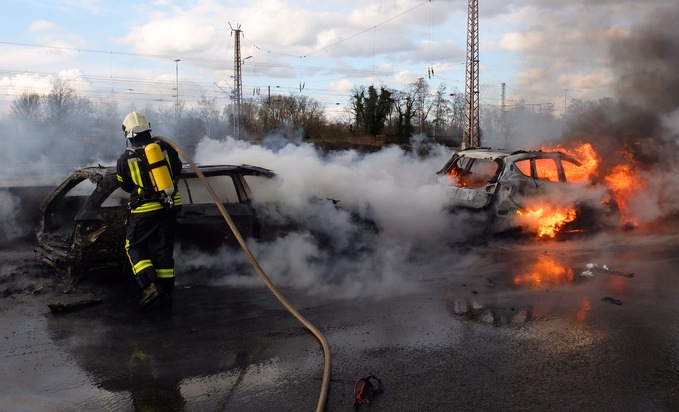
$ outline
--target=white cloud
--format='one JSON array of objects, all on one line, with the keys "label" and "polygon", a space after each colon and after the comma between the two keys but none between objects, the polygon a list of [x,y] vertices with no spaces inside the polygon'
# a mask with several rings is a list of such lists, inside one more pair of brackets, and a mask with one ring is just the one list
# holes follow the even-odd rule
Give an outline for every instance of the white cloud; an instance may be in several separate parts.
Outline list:
[{"label": "white cloud", "polygon": [[330,82],[329,85],[330,90],[337,91],[346,92],[351,90],[354,86],[354,82],[351,81],[347,79],[343,79],[334,82]]},{"label": "white cloud", "polygon": [[63,31],[64,29],[63,27],[55,23],[49,21],[43,20],[38,20],[30,24],[28,30],[30,32],[54,31]]},{"label": "white cloud", "polygon": [[49,74],[27,73],[20,73],[15,75],[0,77],[0,89],[3,90],[5,95],[12,98],[22,95],[24,93],[35,93],[45,95],[51,91],[53,83],[56,79],[62,79],[68,81],[69,85],[80,92],[87,92],[90,87],[86,79],[80,71],[76,70],[62,70],[55,75]]},{"label": "white cloud", "polygon": [[204,50],[212,45],[215,39],[216,30],[212,27],[204,24],[200,21],[186,18],[174,18],[150,22],[140,27],[135,27],[122,41],[123,43],[132,44],[137,53],[147,54],[168,55],[180,53],[194,53]]},{"label": "white cloud", "polygon": [[8,95],[14,97],[18,96],[24,93],[33,93],[44,94],[48,93],[51,88],[54,77],[47,75],[42,75],[34,73],[22,73],[12,76],[8,76],[0,78],[0,87]]}]

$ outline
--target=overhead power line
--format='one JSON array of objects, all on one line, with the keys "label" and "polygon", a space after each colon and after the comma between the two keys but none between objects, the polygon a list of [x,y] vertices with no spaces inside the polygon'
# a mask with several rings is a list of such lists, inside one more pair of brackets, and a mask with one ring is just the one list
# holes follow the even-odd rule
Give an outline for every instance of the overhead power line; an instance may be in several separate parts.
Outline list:
[{"label": "overhead power line", "polygon": [[341,40],[318,49],[304,55],[296,55],[265,49],[248,40],[251,45],[257,49],[270,53],[291,57],[304,58],[318,53],[324,50],[326,50],[361,35],[373,30],[378,27],[398,18],[428,3],[431,3],[431,0],[427,0],[390,18]]},{"label": "overhead power line", "polygon": [[414,10],[426,4],[431,2],[431,0],[428,0],[424,2],[411,8],[376,25],[362,31],[353,35],[348,38],[339,41],[319,49],[300,57],[306,57],[335,46],[344,42],[367,32],[385,24]]},{"label": "overhead power line", "polygon": [[[58,50],[79,52],[96,53],[102,54],[117,55],[152,58],[173,60],[177,58],[177,55],[169,56],[171,55],[165,55],[149,54],[129,52],[110,51],[95,49],[80,48],[59,46],[50,46],[24,43],[8,42],[0,41],[0,44],[15,46],[19,46],[37,48],[41,48],[53,50]],[[225,61],[225,59],[215,59],[191,57],[181,57],[182,60],[201,62],[207,62],[220,63]]]}]

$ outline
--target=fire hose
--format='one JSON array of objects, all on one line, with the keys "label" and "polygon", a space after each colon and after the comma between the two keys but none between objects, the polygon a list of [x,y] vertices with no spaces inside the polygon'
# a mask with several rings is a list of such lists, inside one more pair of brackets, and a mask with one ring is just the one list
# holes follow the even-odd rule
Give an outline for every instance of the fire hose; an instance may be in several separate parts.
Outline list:
[{"label": "fire hose", "polygon": [[154,136],[159,140],[163,141],[175,149],[190,165],[206,188],[238,242],[240,246],[257,272],[269,289],[284,307],[318,339],[324,353],[324,368],[321,388],[316,410],[318,412],[324,411],[327,400],[328,389],[330,380],[331,368],[329,344],[324,336],[288,302],[286,298],[280,293],[261,267],[247,246],[242,236],[217,195],[203,174],[199,169],[190,156],[180,147],[168,138],[161,136]]}]

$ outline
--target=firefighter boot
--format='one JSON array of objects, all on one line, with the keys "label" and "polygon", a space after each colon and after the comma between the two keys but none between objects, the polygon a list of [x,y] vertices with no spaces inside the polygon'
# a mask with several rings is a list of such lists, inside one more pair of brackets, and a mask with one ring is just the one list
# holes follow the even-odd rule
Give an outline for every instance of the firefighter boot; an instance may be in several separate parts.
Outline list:
[{"label": "firefighter boot", "polygon": [[143,291],[142,298],[139,305],[143,307],[146,306],[156,299],[161,296],[161,290],[157,287],[155,283],[151,282]]}]

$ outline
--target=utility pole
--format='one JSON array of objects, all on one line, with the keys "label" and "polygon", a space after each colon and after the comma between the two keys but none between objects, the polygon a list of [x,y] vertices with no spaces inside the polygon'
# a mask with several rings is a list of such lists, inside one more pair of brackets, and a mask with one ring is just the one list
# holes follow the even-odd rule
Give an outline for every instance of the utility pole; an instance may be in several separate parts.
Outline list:
[{"label": "utility pole", "polygon": [[480,147],[479,99],[479,41],[478,18],[478,0],[468,0],[467,44],[466,57],[465,101],[462,149],[469,147]]},{"label": "utility pole", "polygon": [[174,61],[176,65],[176,95],[175,116],[175,135],[178,136],[179,132],[179,98],[178,77],[178,63],[182,60],[178,59],[175,59]]},{"label": "utility pole", "polygon": [[233,122],[234,124],[234,137],[237,139],[241,138],[241,124],[243,115],[242,104],[242,78],[241,67],[242,63],[241,56],[240,43],[241,33],[240,24],[238,24],[236,29],[231,27],[234,38],[234,100]]},{"label": "utility pole", "polygon": [[506,115],[506,83],[503,82],[501,85],[502,86],[501,93],[501,141],[505,148],[508,148],[508,131]]}]

